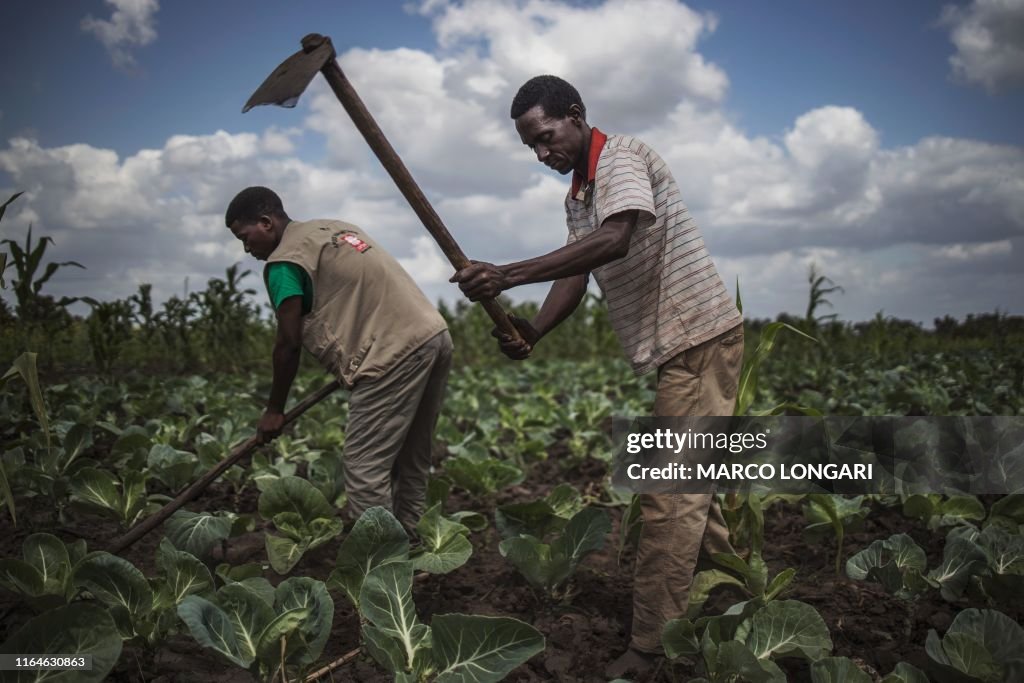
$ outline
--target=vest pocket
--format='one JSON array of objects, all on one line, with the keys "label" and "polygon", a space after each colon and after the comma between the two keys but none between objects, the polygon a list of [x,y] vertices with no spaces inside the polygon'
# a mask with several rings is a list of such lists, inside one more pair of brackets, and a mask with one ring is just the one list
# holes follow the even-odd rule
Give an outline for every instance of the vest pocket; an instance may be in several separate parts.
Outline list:
[{"label": "vest pocket", "polygon": [[317,310],[304,317],[303,334],[303,344],[307,351],[317,359],[329,372],[337,372],[341,370],[341,360],[344,356],[344,352],[337,339],[327,328]]},{"label": "vest pocket", "polygon": [[345,368],[345,374],[352,376],[357,371],[368,354],[377,336],[373,334],[369,339],[365,341],[352,357],[349,359]]}]

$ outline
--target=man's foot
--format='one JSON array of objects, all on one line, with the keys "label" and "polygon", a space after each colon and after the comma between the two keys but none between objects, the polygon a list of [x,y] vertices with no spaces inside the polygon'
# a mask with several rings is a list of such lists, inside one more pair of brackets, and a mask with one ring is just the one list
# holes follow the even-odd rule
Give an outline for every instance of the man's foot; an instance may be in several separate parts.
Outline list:
[{"label": "man's foot", "polygon": [[655,661],[660,655],[641,651],[630,647],[614,661],[606,667],[605,673],[608,678],[612,679],[625,677],[629,674],[636,676],[645,676],[653,670]]}]

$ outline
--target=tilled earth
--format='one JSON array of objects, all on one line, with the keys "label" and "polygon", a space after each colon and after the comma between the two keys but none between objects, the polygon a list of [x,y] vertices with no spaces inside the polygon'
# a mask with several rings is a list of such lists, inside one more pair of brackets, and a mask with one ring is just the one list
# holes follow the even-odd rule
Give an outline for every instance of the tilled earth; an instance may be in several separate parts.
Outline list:
[{"label": "tilled earth", "polygon": [[[498,551],[499,537],[493,527],[494,505],[540,498],[556,485],[568,481],[582,491],[595,491],[602,479],[605,466],[592,460],[566,468],[561,454],[554,450],[550,459],[534,464],[525,482],[499,493],[495,500],[476,501],[455,490],[445,511],[474,510],[486,515],[493,525],[472,536],[474,552],[467,564],[447,575],[416,577],[413,594],[420,618],[428,624],[433,614],[460,613],[511,616],[534,625],[546,637],[546,649],[513,672],[506,681],[606,682],[603,670],[627,645],[631,610],[632,554],[628,549],[618,558],[620,508],[608,508],[614,526],[603,550],[588,557],[573,579],[571,598],[563,605],[543,601]],[[834,575],[834,543],[810,543],[803,537],[804,518],[799,507],[779,503],[766,511],[765,557],[773,574],[789,566],[798,570],[786,598],[804,601],[816,607],[828,625],[837,655],[849,656],[877,680],[903,659],[927,671],[924,643],[929,628],[943,633],[959,609],[980,604],[945,602],[934,592],[911,604],[885,594],[879,586]],[[252,681],[252,676],[203,649],[186,633],[173,637],[154,652],[127,646],[109,680],[195,683]],[[78,518],[70,525],[54,530],[46,500],[20,501],[19,528],[0,537],[0,557],[20,557],[22,540],[33,531],[49,531],[69,542],[84,537],[92,550],[105,548],[121,532],[114,523],[91,517]],[[931,532],[894,509],[877,507],[866,519],[862,530],[846,536],[844,559],[876,540],[900,532],[909,533],[928,555],[929,568],[940,561],[945,531]],[[334,592],[336,620],[320,663],[325,666],[359,647],[359,618],[343,594]],[[232,510],[242,513],[256,512],[257,491],[247,490],[236,498],[227,485],[217,484],[189,508],[196,510]],[[392,679],[367,656],[359,654],[321,678],[325,681],[385,682]],[[291,574],[328,579],[341,538],[306,554]],[[266,561],[262,531],[233,539],[226,551],[231,564]],[[0,642],[33,614],[6,592],[0,592]],[[123,554],[149,576],[155,575],[154,555],[161,533],[152,533]],[[694,673],[692,664],[662,664],[646,681],[686,680]],[[792,681],[810,681],[805,662],[789,659],[779,662]],[[743,597],[724,591],[714,594],[704,609],[719,612]],[[268,568],[264,576],[275,584],[284,579]],[[1024,609],[1010,609],[1010,616],[1021,621]]]}]

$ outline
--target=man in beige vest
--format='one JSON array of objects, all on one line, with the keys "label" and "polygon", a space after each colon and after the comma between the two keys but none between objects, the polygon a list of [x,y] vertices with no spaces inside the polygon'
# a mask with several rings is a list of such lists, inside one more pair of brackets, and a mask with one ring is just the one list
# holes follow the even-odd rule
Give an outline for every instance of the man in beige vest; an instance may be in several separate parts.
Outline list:
[{"label": "man in beige vest", "polygon": [[[494,297],[506,289],[528,283],[555,281],[535,320],[513,319],[526,343],[499,337],[502,351],[513,359],[525,359],[539,340],[575,310],[584,296],[591,272],[607,297],[610,321],[636,374],[658,372],[654,416],[732,415],[743,354],[742,317],[725,288],[667,165],[649,145],[628,135],[607,134],[587,124],[585,107],[575,87],[555,76],[537,76],[522,86],[513,100],[511,114],[522,142],[535,152],[539,162],[562,174],[573,174],[565,202],[568,232],[567,245],[551,253],[501,266],[479,262],[460,271],[452,278],[471,301]],[[662,650],[660,633],[667,620],[686,615],[689,591],[698,557],[732,551],[725,523],[713,494],[640,494],[644,526],[637,549],[630,648],[605,670],[609,678],[645,673]]]},{"label": "man in beige vest", "polygon": [[273,356],[273,380],[269,401],[258,425],[258,435],[267,442],[281,433],[286,399],[299,365],[301,347],[305,348],[351,390],[343,457],[349,514],[355,518],[372,505],[390,508],[408,531],[414,528],[423,511],[431,454],[431,443],[451,364],[452,344],[445,321],[400,264],[356,225],[334,220],[292,221],[285,212],[280,198],[267,187],[250,187],[237,194],[226,211],[225,223],[249,254],[267,263],[263,276],[278,321]]}]

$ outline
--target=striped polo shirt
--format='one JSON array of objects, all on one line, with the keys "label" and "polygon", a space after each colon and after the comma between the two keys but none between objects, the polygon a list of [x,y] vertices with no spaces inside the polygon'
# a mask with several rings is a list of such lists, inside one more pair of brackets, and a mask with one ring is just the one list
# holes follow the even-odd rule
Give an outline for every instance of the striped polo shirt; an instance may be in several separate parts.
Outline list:
[{"label": "striped polo shirt", "polygon": [[587,182],[576,172],[565,204],[570,244],[596,230],[608,216],[630,210],[640,211],[627,256],[595,269],[593,273],[606,298],[611,322],[635,372],[640,375],[654,369],[682,351],[729,330],[742,322],[742,317],[726,289],[705,246],[702,236],[683,202],[676,183],[667,165],[654,150],[632,136],[605,135],[593,127]]}]

